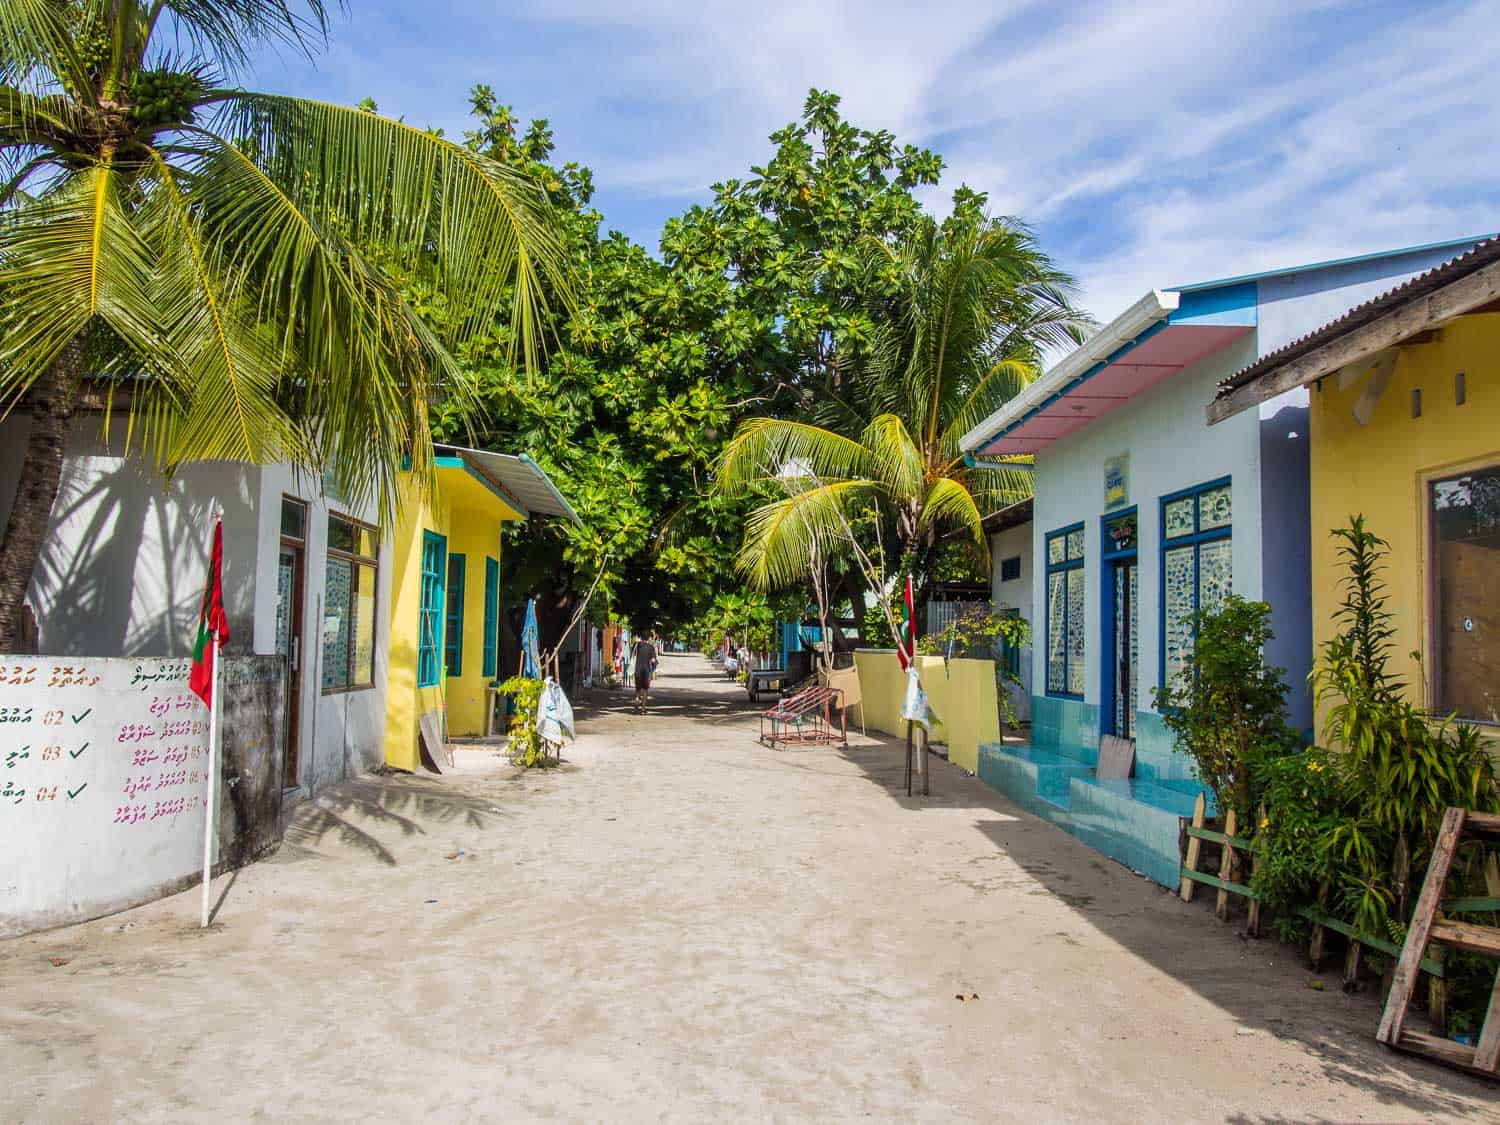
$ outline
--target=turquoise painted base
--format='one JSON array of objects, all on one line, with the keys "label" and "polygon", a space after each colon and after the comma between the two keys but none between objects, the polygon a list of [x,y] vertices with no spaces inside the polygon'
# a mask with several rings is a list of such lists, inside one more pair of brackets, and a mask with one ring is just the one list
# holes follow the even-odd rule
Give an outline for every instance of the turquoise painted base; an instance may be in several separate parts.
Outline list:
[{"label": "turquoise painted base", "polygon": [[1155,713],[1143,712],[1137,714],[1136,776],[1128,780],[1098,780],[1094,775],[1099,737],[1097,707],[1074,700],[1032,697],[1032,742],[1024,745],[985,744],[979,748],[979,778],[1026,809],[1165,887],[1176,887],[1179,880],[1181,820],[1191,819],[1197,795],[1201,790],[1191,759],[1175,750],[1166,727]]}]

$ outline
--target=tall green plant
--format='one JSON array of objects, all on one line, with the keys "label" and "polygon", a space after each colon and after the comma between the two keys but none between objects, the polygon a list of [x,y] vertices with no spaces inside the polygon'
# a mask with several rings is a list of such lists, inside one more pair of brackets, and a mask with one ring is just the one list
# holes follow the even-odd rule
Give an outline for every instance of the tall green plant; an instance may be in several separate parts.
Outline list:
[{"label": "tall green plant", "polygon": [[1249,824],[1257,802],[1256,771],[1260,762],[1290,753],[1296,746],[1296,737],[1285,722],[1286,683],[1281,669],[1266,663],[1265,647],[1275,637],[1270,626],[1270,605],[1230,594],[1218,610],[1198,615],[1194,645],[1181,676],[1154,691],[1155,704],[1180,748],[1193,756],[1201,779],[1210,787],[1221,810],[1235,809],[1241,824]]},{"label": "tall green plant", "polygon": [[[191,460],[291,461],[319,475],[329,468],[343,495],[395,504],[402,468],[430,466],[429,400],[472,404],[474,389],[447,349],[506,315],[512,352],[535,364],[542,281],[563,296],[564,267],[546,198],[534,182],[514,169],[432,134],[364,110],[245,90],[233,78],[267,44],[312,53],[327,36],[325,0],[5,0],[0,18],[0,412],[23,406],[32,420],[16,498],[0,546],[0,652],[14,650],[23,600],[57,493],[67,432],[89,382],[130,418],[132,443],[166,470]],[[441,333],[414,313],[398,281],[423,277],[452,312]]]},{"label": "tall green plant", "polygon": [[[1300,762],[1275,763],[1266,774],[1268,821],[1259,837],[1267,861],[1257,865],[1254,884],[1273,905],[1289,905],[1314,893],[1314,882],[1329,887],[1329,904],[1365,933],[1400,935],[1414,905],[1414,879],[1427,867],[1439,824],[1448,807],[1500,810],[1493,765],[1475,728],[1450,717],[1437,721],[1407,698],[1407,687],[1389,668],[1395,633],[1383,577],[1388,546],[1355,515],[1347,526],[1333,531],[1344,566],[1341,602],[1333,617],[1338,631],[1322,646],[1311,679],[1320,710],[1327,711],[1322,734],[1330,749],[1313,752]],[[1474,878],[1477,856],[1468,851],[1452,877],[1459,882]]]}]

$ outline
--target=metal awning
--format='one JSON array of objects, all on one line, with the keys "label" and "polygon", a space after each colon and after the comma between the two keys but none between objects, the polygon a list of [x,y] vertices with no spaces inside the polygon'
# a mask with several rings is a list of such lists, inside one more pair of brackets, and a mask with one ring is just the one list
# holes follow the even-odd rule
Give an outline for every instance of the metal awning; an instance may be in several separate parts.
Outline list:
[{"label": "metal awning", "polygon": [[433,448],[437,456],[455,456],[516,501],[524,516],[559,516],[581,527],[581,519],[539,465],[525,455],[510,455],[455,446],[439,445]]}]

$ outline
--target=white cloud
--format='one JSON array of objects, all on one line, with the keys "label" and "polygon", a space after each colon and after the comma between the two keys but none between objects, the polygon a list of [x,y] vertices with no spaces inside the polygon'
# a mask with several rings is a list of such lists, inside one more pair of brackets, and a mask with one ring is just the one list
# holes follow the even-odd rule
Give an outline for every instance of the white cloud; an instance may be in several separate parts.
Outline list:
[{"label": "white cloud", "polygon": [[[617,209],[639,218],[631,233],[650,242],[660,222],[720,179],[744,174],[771,151],[766,135],[797,116],[809,86],[838,91],[850,121],[941,150],[951,167],[935,207],[960,180],[990,193],[993,207],[1033,221],[1048,247],[1081,278],[1086,306],[1105,320],[1148,288],[1500,228],[1500,186],[1493,155],[1500,119],[1493,40],[1500,0],[1454,0],[1418,6],[1399,3],[1167,0],[1144,5],[938,2],[710,3],[528,0],[499,9],[463,0],[388,0],[384,13],[369,0],[337,32],[314,80],[317,93],[350,101],[367,94],[416,122],[463,129],[465,89],[486,80],[524,116],[548,116],[556,129],[560,156],[592,165],[608,220]],[[291,89],[308,80],[306,69],[289,64],[275,82]]]}]

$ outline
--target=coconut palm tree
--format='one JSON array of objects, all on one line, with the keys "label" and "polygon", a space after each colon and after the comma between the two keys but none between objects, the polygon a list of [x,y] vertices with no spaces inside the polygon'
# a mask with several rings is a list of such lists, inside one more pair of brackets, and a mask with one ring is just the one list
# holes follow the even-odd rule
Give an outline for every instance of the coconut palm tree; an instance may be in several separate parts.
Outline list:
[{"label": "coconut palm tree", "polygon": [[855,525],[870,527],[870,516],[892,527],[900,570],[927,584],[937,550],[952,540],[971,542],[979,556],[988,557],[982,526],[984,515],[1030,494],[1030,478],[1023,468],[992,468],[968,464],[959,445],[962,436],[1021,390],[1033,378],[1045,349],[1079,341],[1089,321],[1071,305],[1072,280],[1053,265],[1024,225],[962,211],[943,224],[929,220],[901,244],[874,242],[866,246],[866,267],[881,275],[887,295],[870,312],[878,327],[872,346],[843,388],[825,388],[809,409],[809,420],[755,419],[742,424],[722,456],[715,485],[728,494],[767,488],[782,494],[756,509],[748,520],[738,566],[755,587],[770,588],[805,580],[815,546],[827,554],[848,549]]},{"label": "coconut palm tree", "polygon": [[[152,457],[165,470],[195,459],[286,460],[334,476],[343,494],[393,504],[404,463],[425,471],[432,459],[427,409],[435,395],[467,403],[471,389],[447,350],[509,310],[514,349],[535,360],[542,287],[562,293],[562,258],[542,193],[518,172],[425,131],[357,109],[251,92],[234,83],[254,52],[267,46],[311,53],[325,41],[329,5],[323,0],[0,0],[0,417],[17,407],[30,417],[26,461],[0,549],[0,652],[13,650],[23,599],[55,499],[70,419],[85,401],[129,417],[127,448]],[[412,285],[445,308],[446,337],[425,326],[403,295]]]}]

